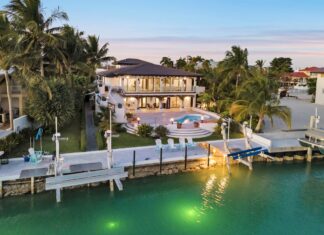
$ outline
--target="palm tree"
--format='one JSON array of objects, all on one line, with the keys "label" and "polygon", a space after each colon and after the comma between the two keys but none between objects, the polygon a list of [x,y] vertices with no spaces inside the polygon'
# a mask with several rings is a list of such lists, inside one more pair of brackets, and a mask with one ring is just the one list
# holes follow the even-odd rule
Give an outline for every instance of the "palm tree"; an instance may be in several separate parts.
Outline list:
[{"label": "palm tree", "polygon": [[45,78],[45,65],[54,62],[59,64],[55,65],[62,67],[65,61],[64,55],[61,49],[64,42],[60,37],[59,33],[62,27],[51,27],[56,20],[68,20],[67,14],[58,8],[52,12],[52,14],[47,18],[45,17],[43,9],[41,5],[41,0],[11,0],[9,4],[5,6],[6,11],[17,33],[20,37],[18,42],[21,49],[23,49],[23,53],[25,56],[24,65],[22,66],[26,67],[26,62],[28,68],[39,73],[41,78]]},{"label": "palm tree", "polygon": [[220,62],[220,66],[222,67],[223,71],[223,72],[226,76],[230,80],[234,78],[236,80],[235,85],[236,91],[238,88],[240,79],[247,76],[249,72],[248,59],[248,50],[246,49],[242,49],[238,46],[232,46],[231,51],[227,51],[224,60]]},{"label": "palm tree", "polygon": [[13,117],[12,104],[11,91],[10,80],[9,71],[12,67],[14,59],[15,59],[13,51],[14,51],[15,41],[15,37],[10,26],[10,23],[7,17],[4,13],[1,13],[0,16],[0,69],[4,71],[4,75],[5,79],[7,96],[8,101],[9,121],[11,131],[13,128]]},{"label": "palm tree", "polygon": [[161,62],[160,60],[160,64],[166,67],[170,67],[170,68],[174,67],[174,63],[171,58],[167,57],[162,57]]},{"label": "palm tree", "polygon": [[280,106],[275,94],[276,85],[269,79],[260,72],[255,72],[250,79],[244,82],[238,94],[239,100],[235,101],[231,106],[230,110],[230,114],[234,116],[239,121],[243,120],[253,115],[258,117],[258,122],[255,131],[259,133],[262,129],[265,117],[268,116],[270,119],[272,126],[273,124],[273,117],[277,117],[284,121],[289,128],[291,127],[291,112],[289,108],[285,106]]},{"label": "palm tree", "polygon": [[262,60],[256,60],[256,62],[255,63],[257,68],[261,71],[263,71],[264,67],[266,61],[261,59]]},{"label": "palm tree", "polygon": [[179,69],[184,69],[186,67],[187,63],[185,58],[180,57],[177,61],[176,59],[176,68]]},{"label": "palm tree", "polygon": [[108,50],[108,46],[109,44],[107,43],[103,44],[100,48],[99,41],[99,37],[98,37],[94,35],[89,35],[87,38],[85,48],[87,59],[88,65],[92,66],[94,70],[93,70],[95,73],[95,69],[99,67],[100,67],[101,63],[107,61],[112,60],[116,60],[114,59],[116,58],[107,56]]}]

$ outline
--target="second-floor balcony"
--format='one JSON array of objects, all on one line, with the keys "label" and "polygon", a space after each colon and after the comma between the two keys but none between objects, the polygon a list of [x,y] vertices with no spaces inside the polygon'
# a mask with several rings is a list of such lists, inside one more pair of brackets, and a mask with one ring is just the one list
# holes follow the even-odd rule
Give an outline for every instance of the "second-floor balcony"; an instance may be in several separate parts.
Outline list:
[{"label": "second-floor balcony", "polygon": [[161,89],[160,88],[156,89],[151,88],[145,88],[130,86],[128,87],[124,87],[123,90],[127,93],[132,93],[136,92],[141,93],[149,93],[158,92],[156,93],[165,92],[195,92],[195,87],[179,87],[173,86],[169,87],[165,87]]}]

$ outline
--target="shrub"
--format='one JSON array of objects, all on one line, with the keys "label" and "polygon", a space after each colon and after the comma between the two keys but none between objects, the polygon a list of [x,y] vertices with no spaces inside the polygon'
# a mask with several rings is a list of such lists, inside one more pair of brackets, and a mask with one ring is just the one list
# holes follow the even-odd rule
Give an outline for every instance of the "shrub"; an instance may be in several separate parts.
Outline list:
[{"label": "shrub", "polygon": [[157,137],[162,138],[166,137],[169,133],[169,131],[165,126],[161,125],[159,125],[159,126],[155,128],[155,135],[156,133]]},{"label": "shrub", "polygon": [[126,132],[126,128],[123,127],[122,124],[121,124],[117,123],[119,124],[114,124],[113,127],[113,131],[117,132],[118,133],[125,133]]},{"label": "shrub", "polygon": [[216,125],[214,130],[217,135],[221,135],[221,126],[223,122],[223,119],[221,118],[220,117],[217,121],[217,125]]},{"label": "shrub", "polygon": [[152,135],[153,127],[147,124],[142,124],[138,126],[137,134],[140,136],[145,137],[150,137]]},{"label": "shrub", "polygon": [[55,123],[55,117],[59,118],[58,119],[58,125],[60,128],[67,124],[71,121],[75,114],[75,100],[74,94],[71,90],[67,83],[64,79],[52,78],[52,79],[41,81],[36,81],[30,85],[28,92],[28,97],[26,100],[26,110],[27,114],[33,118],[36,122],[40,124],[46,128],[50,128],[54,131]]}]

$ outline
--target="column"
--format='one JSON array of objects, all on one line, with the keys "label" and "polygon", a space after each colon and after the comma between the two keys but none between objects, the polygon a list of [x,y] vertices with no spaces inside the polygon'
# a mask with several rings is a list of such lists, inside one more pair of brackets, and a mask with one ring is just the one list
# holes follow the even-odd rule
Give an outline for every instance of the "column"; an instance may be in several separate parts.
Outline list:
[{"label": "column", "polygon": [[193,106],[191,106],[195,108],[196,106],[196,95],[195,95],[192,97],[193,101]]},{"label": "column", "polygon": [[140,78],[136,78],[136,90],[135,88],[136,92],[139,91],[140,91],[140,86],[139,88],[140,82]]},{"label": "column", "polygon": [[157,98],[159,99],[159,108],[162,109],[162,98],[161,97]]},{"label": "column", "polygon": [[179,97],[180,101],[180,108],[183,109],[184,107],[184,97]]},{"label": "column", "polygon": [[164,88],[163,90],[163,78],[160,77],[160,92],[163,92]]},{"label": "column", "polygon": [[195,76],[194,81],[194,86],[193,84],[194,88],[193,86],[193,91],[196,91],[197,82],[197,78]]}]

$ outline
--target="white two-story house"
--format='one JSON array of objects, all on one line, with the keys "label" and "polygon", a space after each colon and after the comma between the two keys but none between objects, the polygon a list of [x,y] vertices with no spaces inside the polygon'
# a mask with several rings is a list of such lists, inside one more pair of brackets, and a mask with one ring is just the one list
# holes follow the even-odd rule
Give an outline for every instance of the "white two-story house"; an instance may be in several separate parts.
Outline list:
[{"label": "white two-story house", "polygon": [[201,75],[173,68],[169,68],[137,59],[125,59],[117,62],[115,67],[102,72],[97,73],[98,79],[98,93],[96,97],[97,103],[101,106],[106,106],[108,102],[115,106],[115,114],[117,122],[125,122],[125,116],[126,112],[135,112],[142,109],[148,110],[159,109],[167,109],[176,108],[183,109],[196,107],[196,102],[197,94],[204,91],[204,88],[197,86],[197,81]]}]

